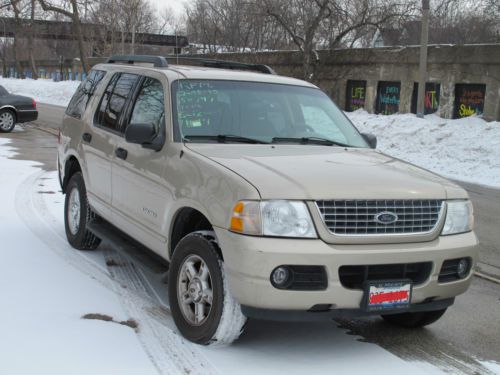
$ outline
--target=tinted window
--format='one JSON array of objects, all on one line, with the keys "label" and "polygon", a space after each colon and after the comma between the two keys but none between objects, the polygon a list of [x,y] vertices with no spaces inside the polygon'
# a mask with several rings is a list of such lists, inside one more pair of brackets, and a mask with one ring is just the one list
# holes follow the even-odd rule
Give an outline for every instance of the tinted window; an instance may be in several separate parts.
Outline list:
[{"label": "tinted window", "polygon": [[86,79],[82,81],[80,85],[71,100],[67,108],[66,113],[67,115],[78,118],[81,118],[85,110],[90,99],[94,93],[100,82],[105,75],[105,71],[95,70],[91,70]]},{"label": "tinted window", "polygon": [[155,126],[158,133],[164,117],[164,93],[162,85],[158,80],[151,78],[145,78],[142,85],[133,109],[129,123],[141,124],[144,123],[153,123]]},{"label": "tinted window", "polygon": [[96,124],[118,132],[122,132],[120,121],[120,116],[125,106],[128,97],[133,88],[138,76],[131,74],[120,73],[114,75],[108,85],[104,94],[97,112],[95,122]]},{"label": "tinted window", "polygon": [[0,96],[4,96],[9,95],[8,91],[2,86],[0,86]]}]

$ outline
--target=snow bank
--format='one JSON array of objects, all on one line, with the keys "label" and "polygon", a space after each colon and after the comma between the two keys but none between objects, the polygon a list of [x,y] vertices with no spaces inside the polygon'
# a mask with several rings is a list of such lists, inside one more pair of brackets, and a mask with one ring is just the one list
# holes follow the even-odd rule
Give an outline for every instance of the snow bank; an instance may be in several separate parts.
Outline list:
[{"label": "snow bank", "polygon": [[37,80],[27,79],[24,80],[11,78],[0,78],[0,85],[6,88],[10,92],[14,94],[23,95],[35,98],[37,102],[52,104],[56,105],[67,106],[72,96],[79,85],[81,81],[68,81],[56,82],[46,79],[41,79]]},{"label": "snow bank", "polygon": [[386,116],[370,114],[362,110],[358,110],[347,115],[360,131],[372,133],[378,137],[378,149],[385,153],[410,162],[452,179],[459,180],[496,187],[500,187],[500,122],[488,122],[476,117],[471,117],[455,120],[443,119],[435,115],[429,115],[422,119],[418,118],[413,114],[402,114]]}]

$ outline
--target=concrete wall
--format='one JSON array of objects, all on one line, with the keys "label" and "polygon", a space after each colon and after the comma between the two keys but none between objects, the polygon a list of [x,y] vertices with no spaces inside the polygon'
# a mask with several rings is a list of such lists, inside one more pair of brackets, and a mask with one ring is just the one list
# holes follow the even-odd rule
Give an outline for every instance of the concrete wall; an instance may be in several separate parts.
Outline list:
[{"label": "concrete wall", "polygon": [[[343,109],[346,104],[346,89],[348,80],[366,80],[365,109],[374,113],[378,81],[400,81],[401,85],[399,112],[410,112],[413,86],[418,80],[419,47],[390,47],[390,48],[335,50],[319,51],[320,63],[317,68],[316,82]],[[428,52],[428,82],[438,82],[441,86],[438,113],[441,117],[449,118],[453,117],[456,84],[486,84],[483,117],[487,120],[500,120],[500,44],[494,45],[430,46]],[[303,79],[300,53],[293,51],[280,51],[282,52],[231,53],[207,56],[220,59],[268,64],[280,74]]]},{"label": "concrete wall", "polygon": [[[391,81],[400,82],[399,112],[405,113],[410,112],[414,81],[418,82],[419,47],[387,47],[389,48],[327,50],[319,51],[320,62],[316,69],[315,83],[328,93],[341,108],[346,109],[346,90],[348,80],[362,80],[367,82],[364,92],[364,109],[374,113],[377,96],[377,88],[380,81]],[[445,118],[454,118],[455,98],[455,89],[457,84],[485,84],[484,106],[482,116],[487,120],[500,120],[500,44],[492,45],[472,45],[456,46],[442,45],[429,47],[428,56],[428,82],[440,83],[439,106],[436,113]],[[253,63],[262,63],[270,66],[280,74],[303,79],[301,53],[294,51],[280,51],[278,52],[241,53],[227,53],[215,55],[207,55],[206,57]],[[74,80],[76,72],[81,80],[81,64],[76,60],[65,60],[63,69],[66,77],[70,77],[69,71]],[[37,62],[39,67],[44,67],[48,78],[60,70],[59,60]],[[106,61],[106,58],[89,58],[91,66]],[[22,62],[23,66],[28,70],[28,62]]]}]

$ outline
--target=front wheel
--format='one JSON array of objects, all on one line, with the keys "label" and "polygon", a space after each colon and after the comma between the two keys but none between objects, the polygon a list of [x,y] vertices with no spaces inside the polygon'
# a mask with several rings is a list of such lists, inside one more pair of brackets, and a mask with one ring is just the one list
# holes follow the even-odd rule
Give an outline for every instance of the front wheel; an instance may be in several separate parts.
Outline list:
[{"label": "front wheel", "polygon": [[382,318],[386,321],[394,325],[406,328],[419,328],[433,323],[440,319],[446,311],[446,308],[441,310],[432,311],[409,313],[405,313],[386,315],[382,315]]},{"label": "front wheel", "polygon": [[241,335],[247,318],[241,313],[241,307],[230,294],[225,276],[223,263],[213,236],[209,235],[205,232],[195,232],[184,237],[175,248],[170,266],[168,283],[171,312],[177,327],[183,336],[193,342],[204,345],[213,344],[230,344]]},{"label": "front wheel", "polygon": [[88,224],[96,215],[91,209],[88,202],[86,190],[82,174],[77,171],[70,179],[66,188],[65,211],[65,229],[68,242],[75,248],[81,250],[92,250],[97,248],[101,240],[88,230]]},{"label": "front wheel", "polygon": [[16,118],[14,113],[10,110],[0,110],[0,132],[2,132],[6,133],[10,132],[14,129],[16,121]]}]

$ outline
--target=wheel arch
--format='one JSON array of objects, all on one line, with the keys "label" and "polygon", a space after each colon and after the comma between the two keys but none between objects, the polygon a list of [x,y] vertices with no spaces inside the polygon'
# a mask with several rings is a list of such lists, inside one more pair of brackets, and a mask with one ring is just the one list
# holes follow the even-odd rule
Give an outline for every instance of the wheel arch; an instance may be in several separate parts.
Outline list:
[{"label": "wheel arch", "polygon": [[0,107],[0,111],[3,110],[8,110],[14,114],[14,118],[16,124],[17,123],[18,113],[17,108],[11,105],[5,105]]},{"label": "wheel arch", "polygon": [[70,179],[74,174],[78,172],[82,172],[83,173],[80,162],[79,161],[75,155],[69,155],[66,160],[64,164],[64,177],[62,181],[62,189],[63,193],[66,193],[66,188],[68,183]]},{"label": "wheel arch", "polygon": [[[178,209],[173,217],[172,223],[170,231],[168,250],[169,259],[171,259],[175,249],[180,240],[187,235],[194,232],[207,231],[213,232],[213,226],[212,224],[206,215],[197,209],[187,206],[185,206]],[[217,246],[221,258],[223,258],[220,248]]]}]

